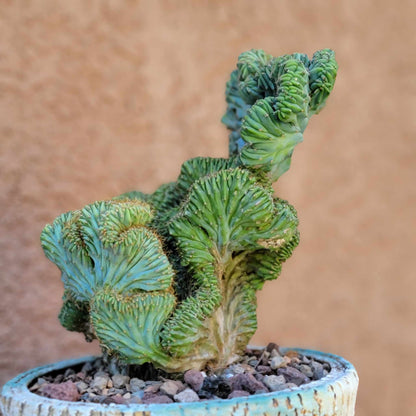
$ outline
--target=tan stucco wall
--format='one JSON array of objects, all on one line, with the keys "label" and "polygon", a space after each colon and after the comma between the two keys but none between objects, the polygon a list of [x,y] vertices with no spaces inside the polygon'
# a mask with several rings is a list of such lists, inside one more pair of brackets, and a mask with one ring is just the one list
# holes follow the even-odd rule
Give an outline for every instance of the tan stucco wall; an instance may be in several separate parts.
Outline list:
[{"label": "tan stucco wall", "polygon": [[340,67],[336,86],[325,110],[309,124],[304,141],[295,151],[291,170],[278,182],[278,192],[298,208],[302,241],[279,280],[268,284],[259,296],[259,329],[253,341],[258,344],[274,341],[283,345],[307,346],[343,355],[356,365],[361,379],[358,401],[358,416],[411,415],[416,403],[413,372],[416,367],[416,318],[414,304],[416,282],[414,269],[416,189],[415,82],[414,6],[408,1],[228,1],[46,1],[3,1],[0,6],[0,330],[0,384],[23,370],[42,363],[98,351],[98,346],[85,344],[81,336],[63,330],[57,320],[62,289],[58,270],[45,259],[39,245],[40,230],[60,213],[133,189],[152,191],[161,183],[175,179],[182,161],[197,155],[226,156],[228,135],[219,120],[225,108],[224,85],[239,53],[255,46],[277,55],[299,51],[311,54],[318,48],[335,48]]}]

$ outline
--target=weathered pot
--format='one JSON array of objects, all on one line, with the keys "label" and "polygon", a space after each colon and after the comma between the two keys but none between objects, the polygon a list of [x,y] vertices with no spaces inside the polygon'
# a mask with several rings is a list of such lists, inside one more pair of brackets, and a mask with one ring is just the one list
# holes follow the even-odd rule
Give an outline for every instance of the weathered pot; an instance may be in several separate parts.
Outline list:
[{"label": "weathered pot", "polygon": [[316,416],[353,416],[358,384],[358,376],[353,366],[343,358],[330,354],[310,350],[294,349],[302,354],[330,364],[331,370],[328,375],[321,379],[299,387],[295,389],[289,389],[276,392],[224,400],[214,400],[190,403],[156,404],[107,405],[90,403],[62,401],[43,397],[30,392],[28,386],[35,379],[50,372],[77,365],[96,358],[90,357],[64,361],[32,369],[16,377],[4,385],[1,394],[0,408],[4,416],[157,416],[161,415],[174,416],[224,415],[243,416],[299,416],[303,415]]}]

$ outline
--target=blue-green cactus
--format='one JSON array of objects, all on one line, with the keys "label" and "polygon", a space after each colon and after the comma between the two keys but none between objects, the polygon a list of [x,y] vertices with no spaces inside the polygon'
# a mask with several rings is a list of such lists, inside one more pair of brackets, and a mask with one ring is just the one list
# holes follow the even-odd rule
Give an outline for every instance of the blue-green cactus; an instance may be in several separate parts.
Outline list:
[{"label": "blue-green cactus", "polygon": [[311,60],[304,54],[287,55],[275,58],[258,49],[242,53],[227,85],[227,111],[222,120],[231,131],[229,159],[195,158],[184,163],[177,181],[163,185],[150,195],[134,191],[107,201],[95,202],[78,211],[63,214],[43,230],[40,240],[46,256],[60,268],[64,285],[63,304],[59,319],[67,330],[83,332],[88,340],[97,338],[106,353],[127,364],[140,364],[149,362],[167,371],[182,371],[190,368],[223,367],[237,360],[256,329],[256,293],[267,280],[275,279],[280,273],[282,263],[291,255],[299,240],[297,214],[292,206],[274,196],[272,185],[289,167],[294,147],[300,142],[309,118],[323,107],[335,81],[337,67],[332,50],[325,50],[316,52]]}]

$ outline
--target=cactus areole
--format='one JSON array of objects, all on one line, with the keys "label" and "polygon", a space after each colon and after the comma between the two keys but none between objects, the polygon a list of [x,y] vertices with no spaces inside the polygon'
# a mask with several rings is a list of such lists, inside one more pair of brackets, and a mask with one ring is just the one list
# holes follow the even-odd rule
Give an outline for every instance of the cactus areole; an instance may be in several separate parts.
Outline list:
[{"label": "cactus areole", "polygon": [[127,193],[110,200],[95,202],[79,210],[63,214],[42,230],[41,241],[45,255],[61,269],[64,288],[63,304],[59,317],[61,323],[67,330],[83,332],[87,340],[98,339],[104,353],[119,363],[130,364],[152,363],[167,372],[179,372],[194,368],[221,368],[233,363],[239,358],[256,329],[256,292],[261,289],[265,281],[276,279],[281,271],[282,264],[292,253],[299,241],[297,212],[288,202],[275,196],[272,185],[289,168],[294,147],[303,140],[303,132],[311,116],[322,109],[334,85],[337,69],[333,51],[325,49],[315,53],[311,59],[300,53],[274,57],[260,50],[251,50],[241,55],[226,87],[227,110],[222,120],[229,130],[229,158],[195,158],[185,162],[176,181],[161,186],[152,195],[136,191]]}]

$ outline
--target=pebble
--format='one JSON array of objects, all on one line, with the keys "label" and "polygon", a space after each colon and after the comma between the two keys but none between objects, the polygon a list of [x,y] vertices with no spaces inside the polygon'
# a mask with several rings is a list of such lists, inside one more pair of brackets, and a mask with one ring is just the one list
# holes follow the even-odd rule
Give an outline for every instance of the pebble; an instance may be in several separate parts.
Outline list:
[{"label": "pebble", "polygon": [[173,400],[169,397],[165,395],[153,395],[146,398],[145,397],[142,401],[143,403],[148,404],[164,404],[173,403]]},{"label": "pebble", "polygon": [[[230,381],[221,377],[211,376],[204,379],[203,385],[201,389],[198,393],[204,391],[203,395],[206,396],[207,394],[204,392],[208,392],[208,395],[216,396],[222,398],[226,398],[230,394],[231,390]],[[238,377],[237,375],[233,377]]]},{"label": "pebble", "polygon": [[39,379],[38,377],[37,384],[40,386],[44,384],[48,382],[43,378],[41,376]]},{"label": "pebble", "polygon": [[202,373],[200,371],[191,369],[191,370],[186,371],[184,374],[184,380],[194,391],[198,391],[200,390],[202,386],[204,381],[204,377]]},{"label": "pebble", "polygon": [[275,375],[264,376],[263,382],[269,389],[271,391],[276,391],[281,390],[282,386],[286,383],[286,378],[282,375],[277,376]]},{"label": "pebble", "polygon": [[146,385],[144,381],[140,379],[136,378],[131,378],[129,384],[131,392],[134,392],[139,391],[145,388]]},{"label": "pebble", "polygon": [[310,381],[310,379],[301,372],[295,368],[291,367],[285,367],[277,369],[277,375],[283,375],[287,382],[293,383],[299,386],[299,385],[304,384]]},{"label": "pebble", "polygon": [[286,360],[285,362],[284,358],[279,355],[277,355],[272,358],[270,362],[270,367],[275,370],[276,369],[287,365]]},{"label": "pebble", "polygon": [[314,361],[313,360],[310,364],[311,369],[313,373],[313,379],[316,380],[317,380],[323,377],[324,376],[323,371],[323,366],[321,363]]},{"label": "pebble", "polygon": [[137,391],[133,393],[132,392],[132,397],[136,397],[141,400],[142,398],[143,400],[144,395],[144,391],[142,390],[138,390],[140,391]]},{"label": "pebble", "polygon": [[235,376],[234,372],[228,369],[226,369],[221,375],[221,377],[226,379],[230,379]]},{"label": "pebble", "polygon": [[[178,392],[180,392],[184,390],[187,386],[179,380],[173,380],[174,382],[178,387]],[[204,380],[206,376],[207,375],[205,375]]]},{"label": "pebble", "polygon": [[64,377],[64,375],[62,374],[58,374],[55,379],[54,382],[57,383],[61,383],[63,381]]},{"label": "pebble", "polygon": [[91,363],[92,362],[86,362],[83,366],[81,370],[81,372],[85,373],[86,374],[92,371],[93,367]]},{"label": "pebble", "polygon": [[64,376],[64,378],[66,378],[72,375],[75,375],[75,371],[73,369],[69,368],[65,371]]},{"label": "pebble", "polygon": [[244,370],[245,373],[255,374],[256,373],[256,369],[252,366],[247,364],[242,363],[241,366]]},{"label": "pebble", "polygon": [[258,372],[254,374],[253,374],[256,379],[261,382],[262,382],[262,381],[264,377],[265,376]]},{"label": "pebble", "polygon": [[80,400],[86,402],[84,401],[88,401],[89,397],[89,393],[87,392],[85,393],[80,396]]},{"label": "pebble", "polygon": [[191,388],[187,388],[174,396],[174,400],[181,403],[194,402],[199,401],[199,397],[197,393],[192,389]]},{"label": "pebble", "polygon": [[256,390],[254,393],[255,395],[269,393],[269,390],[267,389],[262,389],[260,390]]},{"label": "pebble", "polygon": [[107,387],[107,384],[109,380],[109,376],[107,375],[95,375],[95,376],[91,384],[91,387],[97,389],[101,390]]},{"label": "pebble", "polygon": [[160,386],[160,392],[170,397],[171,397],[175,396],[178,392],[179,391],[179,387],[177,383],[176,382],[172,380],[169,380],[165,382]]},{"label": "pebble", "polygon": [[257,372],[261,374],[271,374],[272,372],[272,368],[269,366],[263,365],[259,365],[257,368]]},{"label": "pebble", "polygon": [[63,400],[74,402],[79,400],[80,396],[77,387],[73,381],[67,381],[59,384],[50,383],[46,383],[42,385],[40,390],[43,396],[54,399]]},{"label": "pebble", "polygon": [[130,379],[130,377],[125,375],[118,374],[114,374],[111,379],[113,386],[116,388],[121,388],[125,386],[129,383]]},{"label": "pebble", "polygon": [[285,352],[285,356],[286,356],[292,359],[297,358],[299,358],[299,353],[293,350],[292,350]]},{"label": "pebble", "polygon": [[200,399],[207,400],[213,399],[217,399],[220,398],[211,392],[207,390],[201,389],[198,393]]},{"label": "pebble", "polygon": [[275,351],[279,352],[279,346],[277,344],[273,343],[269,343],[266,347],[266,351],[270,352],[271,354],[273,350],[277,350]]},{"label": "pebble", "polygon": [[145,381],[145,385],[147,386],[158,385],[163,384],[160,381],[156,380],[147,380],[149,381]]},{"label": "pebble", "polygon": [[119,404],[123,404],[125,403],[125,399],[123,398],[121,394],[116,394],[116,395],[109,398],[114,403]]},{"label": "pebble", "polygon": [[271,353],[266,350],[264,350],[262,354],[260,359],[260,363],[263,365],[267,365],[268,363],[269,358]]},{"label": "pebble", "polygon": [[107,390],[109,395],[124,394],[124,389],[119,389],[111,388]]},{"label": "pebble", "polygon": [[235,376],[230,380],[232,390],[244,390],[253,393],[258,390],[264,389],[264,384],[259,381],[251,374],[239,374]]},{"label": "pebble", "polygon": [[272,349],[270,355],[270,357],[271,359],[277,356],[281,357],[281,356],[277,349]]},{"label": "pebble", "polygon": [[299,371],[300,371],[306,376],[309,378],[313,378],[313,372],[310,366],[305,364],[301,364],[299,367]]},{"label": "pebble", "polygon": [[302,358],[302,362],[304,362],[306,364],[310,364],[311,361],[308,357],[303,355]]},{"label": "pebble", "polygon": [[160,382],[153,384],[147,386],[144,390],[145,393],[152,394],[159,392],[160,386],[163,384]]},{"label": "pebble", "polygon": [[229,394],[227,398],[230,399],[238,397],[245,397],[250,395],[251,394],[246,391],[242,390],[234,390]]},{"label": "pebble", "polygon": [[229,369],[234,375],[239,374],[243,374],[245,371],[244,367],[240,364],[234,364],[229,367]]},{"label": "pebble", "polygon": [[142,398],[140,398],[136,396],[132,395],[132,396],[128,401],[129,404],[139,404],[143,403],[141,399]]}]

